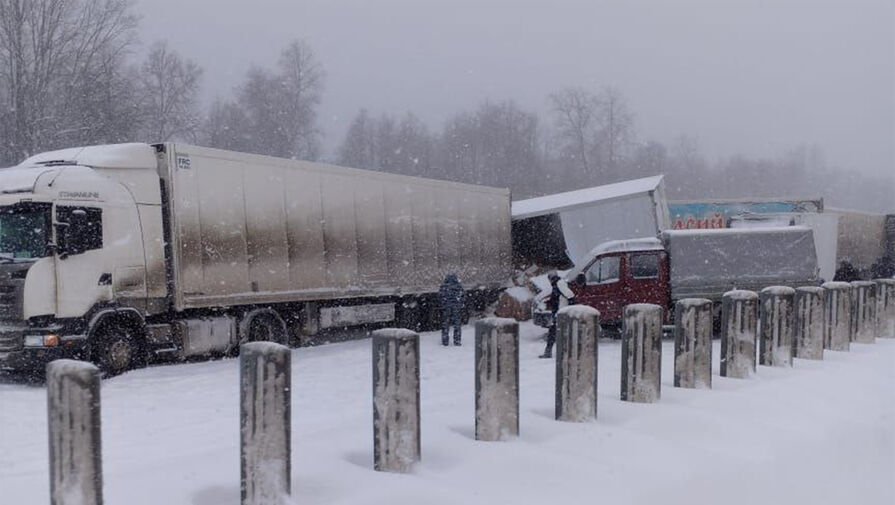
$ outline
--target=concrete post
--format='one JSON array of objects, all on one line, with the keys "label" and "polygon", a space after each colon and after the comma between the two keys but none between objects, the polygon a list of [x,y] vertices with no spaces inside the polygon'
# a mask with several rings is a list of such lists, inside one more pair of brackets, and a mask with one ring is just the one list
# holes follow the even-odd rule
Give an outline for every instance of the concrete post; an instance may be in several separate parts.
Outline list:
[{"label": "concrete post", "polygon": [[417,333],[404,329],[383,329],[372,332],[373,386],[374,470],[407,473],[421,457],[420,418],[420,374],[419,337]]},{"label": "concrete post", "polygon": [[878,323],[877,336],[881,338],[895,338],[895,279],[876,279],[877,289],[877,321]]},{"label": "concrete post", "polygon": [[477,321],[475,328],[475,436],[477,440],[490,441],[504,440],[519,435],[519,325],[514,319],[498,318],[488,318]]},{"label": "concrete post", "polygon": [[711,388],[712,372],[711,368],[712,354],[712,303],[709,299],[690,298],[679,300],[675,305],[674,337],[675,341],[674,386],[686,388]]},{"label": "concrete post", "polygon": [[240,345],[240,450],[241,472],[241,505],[271,505],[283,503],[291,492],[291,350],[285,346],[270,342],[253,342]]},{"label": "concrete post", "polygon": [[624,307],[623,326],[621,385],[621,400],[645,403],[651,403],[659,400],[661,379],[662,321],[662,307],[651,304],[634,304]]},{"label": "concrete post", "polygon": [[756,292],[744,290],[733,290],[725,293],[722,298],[722,323],[720,375],[724,377],[741,378],[747,378],[756,372],[756,353],[759,297]]},{"label": "concrete post", "polygon": [[795,322],[794,355],[799,358],[817,360],[823,360],[823,355],[825,326],[824,319],[824,289],[820,287],[800,287],[795,289]]},{"label": "concrete post", "polygon": [[861,343],[874,343],[876,335],[876,287],[875,283],[868,281],[856,281],[851,283],[853,290],[853,341]]},{"label": "concrete post", "polygon": [[850,345],[852,328],[851,323],[851,308],[852,298],[851,294],[852,288],[848,282],[826,282],[821,286],[825,290],[824,309],[824,348],[836,351],[848,351]]},{"label": "concrete post", "polygon": [[94,365],[74,360],[57,360],[48,364],[46,368],[48,399],[50,497],[52,505],[99,505],[103,504],[102,485],[101,433],[100,372]]},{"label": "concrete post", "polygon": [[792,345],[794,322],[793,305],[795,292],[792,288],[784,286],[772,286],[760,290],[760,315],[761,319],[760,338],[759,364],[769,366],[792,366]]},{"label": "concrete post", "polygon": [[562,308],[557,315],[557,342],[555,394],[555,418],[560,421],[583,422],[595,419],[597,408],[597,366],[599,327],[599,312],[594,308],[582,305],[576,305]]}]

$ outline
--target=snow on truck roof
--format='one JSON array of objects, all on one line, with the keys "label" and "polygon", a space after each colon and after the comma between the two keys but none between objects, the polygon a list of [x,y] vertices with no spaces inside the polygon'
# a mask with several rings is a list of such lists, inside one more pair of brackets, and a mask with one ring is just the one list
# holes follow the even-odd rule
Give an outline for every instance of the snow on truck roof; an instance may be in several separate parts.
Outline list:
[{"label": "snow on truck roof", "polygon": [[22,162],[20,166],[24,167],[50,163],[64,163],[103,168],[138,169],[156,169],[157,163],[155,149],[147,143],[127,143],[125,144],[101,145],[71,148],[41,153],[31,157]]},{"label": "snow on truck roof", "polygon": [[661,183],[663,176],[655,176],[577,190],[512,202],[512,219],[517,220],[540,216],[565,211],[599,202],[623,199],[633,196],[654,191]]},{"label": "snow on truck roof", "polygon": [[611,253],[638,251],[660,251],[665,249],[660,239],[653,237],[646,237],[636,239],[616,240],[605,242],[597,246],[581,257],[574,263],[575,267],[567,272],[565,276],[566,279],[573,279],[590,263],[592,259],[598,256]]},{"label": "snow on truck roof", "polygon": [[0,178],[0,193],[4,194],[28,192],[33,191],[36,182],[39,177],[46,172],[56,170],[44,167],[12,167],[0,170],[2,174],[2,178]]}]

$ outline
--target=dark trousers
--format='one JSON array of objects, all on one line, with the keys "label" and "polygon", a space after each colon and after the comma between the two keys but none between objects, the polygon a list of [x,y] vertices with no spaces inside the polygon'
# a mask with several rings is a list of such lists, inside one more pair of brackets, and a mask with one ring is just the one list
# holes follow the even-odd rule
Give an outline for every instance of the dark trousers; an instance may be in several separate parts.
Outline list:
[{"label": "dark trousers", "polygon": [[452,326],[454,330],[453,335],[453,340],[455,344],[459,344],[461,340],[461,331],[462,321],[460,308],[451,307],[442,308],[442,343],[446,345],[449,341],[449,331]]},{"label": "dark trousers", "polygon": [[551,323],[548,328],[547,341],[545,353],[551,353],[556,339],[557,326],[556,321],[556,312],[551,313]]}]

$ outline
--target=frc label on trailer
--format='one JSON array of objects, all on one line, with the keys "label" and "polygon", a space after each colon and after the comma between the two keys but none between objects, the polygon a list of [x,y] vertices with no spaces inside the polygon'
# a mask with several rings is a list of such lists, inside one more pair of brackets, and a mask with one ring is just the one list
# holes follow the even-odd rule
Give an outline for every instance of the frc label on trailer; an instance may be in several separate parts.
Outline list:
[{"label": "frc label on trailer", "polygon": [[177,168],[186,170],[191,168],[191,161],[189,155],[178,155],[176,160]]}]

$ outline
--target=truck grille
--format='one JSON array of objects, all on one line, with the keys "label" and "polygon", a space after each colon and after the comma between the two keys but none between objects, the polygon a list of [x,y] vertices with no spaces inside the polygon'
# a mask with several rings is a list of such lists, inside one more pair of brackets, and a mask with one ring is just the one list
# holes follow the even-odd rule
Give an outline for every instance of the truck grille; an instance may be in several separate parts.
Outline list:
[{"label": "truck grille", "polygon": [[16,303],[17,299],[15,286],[9,285],[0,285],[0,318],[11,318],[15,316]]},{"label": "truck grille", "polygon": [[11,333],[4,333],[0,332],[0,352],[5,352],[16,351],[22,348],[23,345],[23,341],[21,332]]}]

